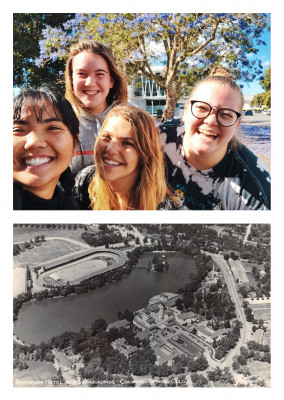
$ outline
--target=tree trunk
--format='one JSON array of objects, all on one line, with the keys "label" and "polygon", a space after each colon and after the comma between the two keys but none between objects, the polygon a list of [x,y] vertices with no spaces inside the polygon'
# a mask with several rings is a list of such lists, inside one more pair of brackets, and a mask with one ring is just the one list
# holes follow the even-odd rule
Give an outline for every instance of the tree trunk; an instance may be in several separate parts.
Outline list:
[{"label": "tree trunk", "polygon": [[170,119],[174,117],[174,114],[177,101],[176,90],[174,86],[174,82],[171,82],[171,84],[169,84],[165,92],[166,92],[166,103],[164,111],[161,119],[161,123]]}]

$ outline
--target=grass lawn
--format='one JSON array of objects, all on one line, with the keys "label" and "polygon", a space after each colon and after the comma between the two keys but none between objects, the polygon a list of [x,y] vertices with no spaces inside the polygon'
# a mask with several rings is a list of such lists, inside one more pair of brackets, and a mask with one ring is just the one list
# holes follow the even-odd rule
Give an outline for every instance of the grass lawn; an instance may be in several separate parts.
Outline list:
[{"label": "grass lawn", "polygon": [[16,256],[17,263],[24,262],[32,262],[33,264],[42,263],[46,261],[72,253],[79,250],[83,250],[83,247],[74,243],[68,242],[63,240],[53,239],[55,240],[46,241],[41,243],[40,246],[33,247],[32,249],[27,249],[23,252]]},{"label": "grass lawn", "polygon": [[251,376],[256,376],[258,380],[264,380],[265,382],[267,387],[271,387],[271,364],[263,362],[257,361],[248,361],[247,366],[251,374]]},{"label": "grass lawn", "polygon": [[47,237],[64,237],[73,239],[81,242],[86,243],[81,237],[81,234],[86,231],[82,228],[77,228],[76,230],[72,229],[62,229],[64,228],[57,229],[53,229],[41,228],[40,225],[37,227],[14,227],[13,234],[14,238],[13,241],[18,242],[32,239],[36,236],[44,235]]},{"label": "grass lawn", "polygon": [[30,368],[20,371],[18,369],[14,369],[13,375],[14,387],[40,387],[53,386],[52,384],[47,382],[50,378],[56,376],[57,371],[51,362],[42,361],[44,362],[36,361],[25,361]]}]

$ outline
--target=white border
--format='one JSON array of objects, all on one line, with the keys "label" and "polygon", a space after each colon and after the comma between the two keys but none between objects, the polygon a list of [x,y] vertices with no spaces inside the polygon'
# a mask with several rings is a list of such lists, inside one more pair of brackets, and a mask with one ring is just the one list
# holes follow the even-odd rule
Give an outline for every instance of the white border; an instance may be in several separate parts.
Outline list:
[{"label": "white border", "polygon": [[[167,398],[174,396],[181,398],[196,395],[218,399],[225,394],[234,399],[255,397],[259,399],[278,398],[282,389],[283,351],[283,343],[280,337],[282,331],[283,309],[282,287],[283,283],[282,221],[283,177],[282,166],[284,142],[283,137],[284,94],[283,75],[284,56],[283,47],[283,15],[284,7],[280,1],[264,1],[250,2],[242,0],[225,4],[221,1],[188,2],[190,0],[175,2],[156,0],[145,0],[139,3],[129,3],[123,0],[116,3],[110,0],[104,4],[88,0],[81,3],[53,0],[46,2],[13,0],[13,4],[1,5],[1,22],[0,27],[2,55],[1,59],[2,85],[3,89],[1,102],[4,118],[4,125],[2,135],[2,177],[1,216],[2,226],[1,233],[3,278],[1,292],[2,336],[2,349],[7,348],[2,355],[1,369],[2,389],[9,398],[14,396],[31,399],[43,399],[69,397],[85,394],[95,396],[121,395],[127,398],[134,395],[138,399],[159,394]],[[12,97],[12,12],[66,12],[66,8],[70,12],[88,12],[92,11],[111,12],[154,12],[158,10],[173,12],[219,12],[272,12],[272,163],[272,212],[213,211],[141,212],[59,212],[12,212],[12,180],[10,176],[12,159],[11,151],[7,150],[3,137],[12,130],[10,118]],[[189,388],[181,389],[137,389],[133,392],[130,388],[124,389],[97,389],[57,389],[53,388],[49,390],[37,388],[26,389],[20,388],[12,389],[12,363],[10,347],[12,334],[11,323],[11,302],[7,308],[7,298],[11,299],[12,275],[11,267],[12,255],[12,223],[51,222],[54,221],[77,223],[113,222],[163,223],[272,223],[272,229],[272,389],[209,389],[203,388],[198,390]]]}]

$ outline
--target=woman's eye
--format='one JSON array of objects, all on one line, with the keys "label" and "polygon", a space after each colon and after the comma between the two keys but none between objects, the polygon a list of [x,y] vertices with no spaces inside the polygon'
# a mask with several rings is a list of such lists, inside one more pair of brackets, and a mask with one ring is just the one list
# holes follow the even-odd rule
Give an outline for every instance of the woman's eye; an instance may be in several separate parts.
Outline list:
[{"label": "woman's eye", "polygon": [[24,129],[20,127],[13,127],[13,133],[25,133],[25,129]]},{"label": "woman's eye", "polygon": [[221,112],[221,115],[220,115],[222,118],[229,119],[233,117],[232,113],[228,112]]},{"label": "woman's eye", "polygon": [[101,139],[107,141],[111,140],[111,137],[108,135],[103,135],[102,134]]},{"label": "woman's eye", "polygon": [[48,129],[46,130],[53,130],[51,131],[57,130],[61,130],[62,128],[58,126],[50,126],[46,128]]},{"label": "woman's eye", "polygon": [[127,146],[131,146],[134,147],[134,143],[129,141],[124,141],[123,144]]},{"label": "woman's eye", "polygon": [[197,109],[198,111],[203,112],[208,112],[208,108],[203,106],[198,106]]}]

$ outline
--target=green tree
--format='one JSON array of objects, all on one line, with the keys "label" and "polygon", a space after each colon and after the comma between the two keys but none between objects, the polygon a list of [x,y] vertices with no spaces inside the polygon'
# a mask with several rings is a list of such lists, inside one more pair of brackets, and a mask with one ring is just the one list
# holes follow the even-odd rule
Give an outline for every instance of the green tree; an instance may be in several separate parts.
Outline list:
[{"label": "green tree", "polygon": [[264,78],[260,81],[260,83],[265,91],[266,92],[270,91],[271,89],[271,65],[270,67],[266,69]]},{"label": "green tree", "polygon": [[[263,92],[263,93],[258,94],[253,97],[253,99],[250,104],[252,106],[250,107],[262,108],[265,103],[266,93]],[[248,240],[250,240],[249,237]]]},{"label": "green tree", "polygon": [[142,375],[144,376],[148,374],[150,370],[154,369],[154,364],[156,360],[155,352],[151,349],[150,345],[147,345],[141,349],[137,350],[130,358],[130,364],[131,370],[134,375]]},{"label": "green tree", "polygon": [[13,247],[13,255],[15,256],[19,254],[20,254],[20,246],[18,244],[14,244]]},{"label": "green tree", "polygon": [[[169,119],[173,116],[177,100],[183,95],[187,95],[196,81],[207,74],[212,67],[222,63],[230,67],[237,78],[247,81],[253,81],[262,71],[262,65],[251,61],[249,55],[257,52],[257,48],[262,42],[260,38],[262,33],[269,25],[269,16],[265,14],[249,14],[243,13],[235,14],[219,13],[211,14],[199,13],[183,14],[163,13],[133,14],[77,14],[62,27],[47,27],[43,32],[43,38],[40,42],[41,54],[37,62],[39,66],[50,65],[51,61],[61,61],[66,59],[69,46],[80,39],[91,38],[106,43],[110,43],[114,52],[119,66],[130,79],[139,73],[154,81],[164,92],[166,96],[166,106],[162,117],[162,121]],[[157,62],[165,67],[161,73],[157,73],[153,67]]]},{"label": "green tree", "polygon": [[38,67],[34,60],[40,56],[40,41],[42,38],[43,30],[46,26],[57,27],[61,28],[65,22],[74,16],[74,14],[65,14],[55,13],[49,14],[27,13],[13,13],[13,48],[14,52],[13,61],[14,87],[21,87],[24,85],[34,86],[51,82],[59,82],[60,73],[64,68],[65,62],[63,59],[54,61],[51,59],[46,63],[44,67]]},{"label": "green tree", "polygon": [[264,107],[271,108],[271,67],[270,67],[265,70],[265,74],[263,78],[260,82],[261,85],[265,91],[259,94],[255,95],[251,103],[252,108],[253,107]]}]

